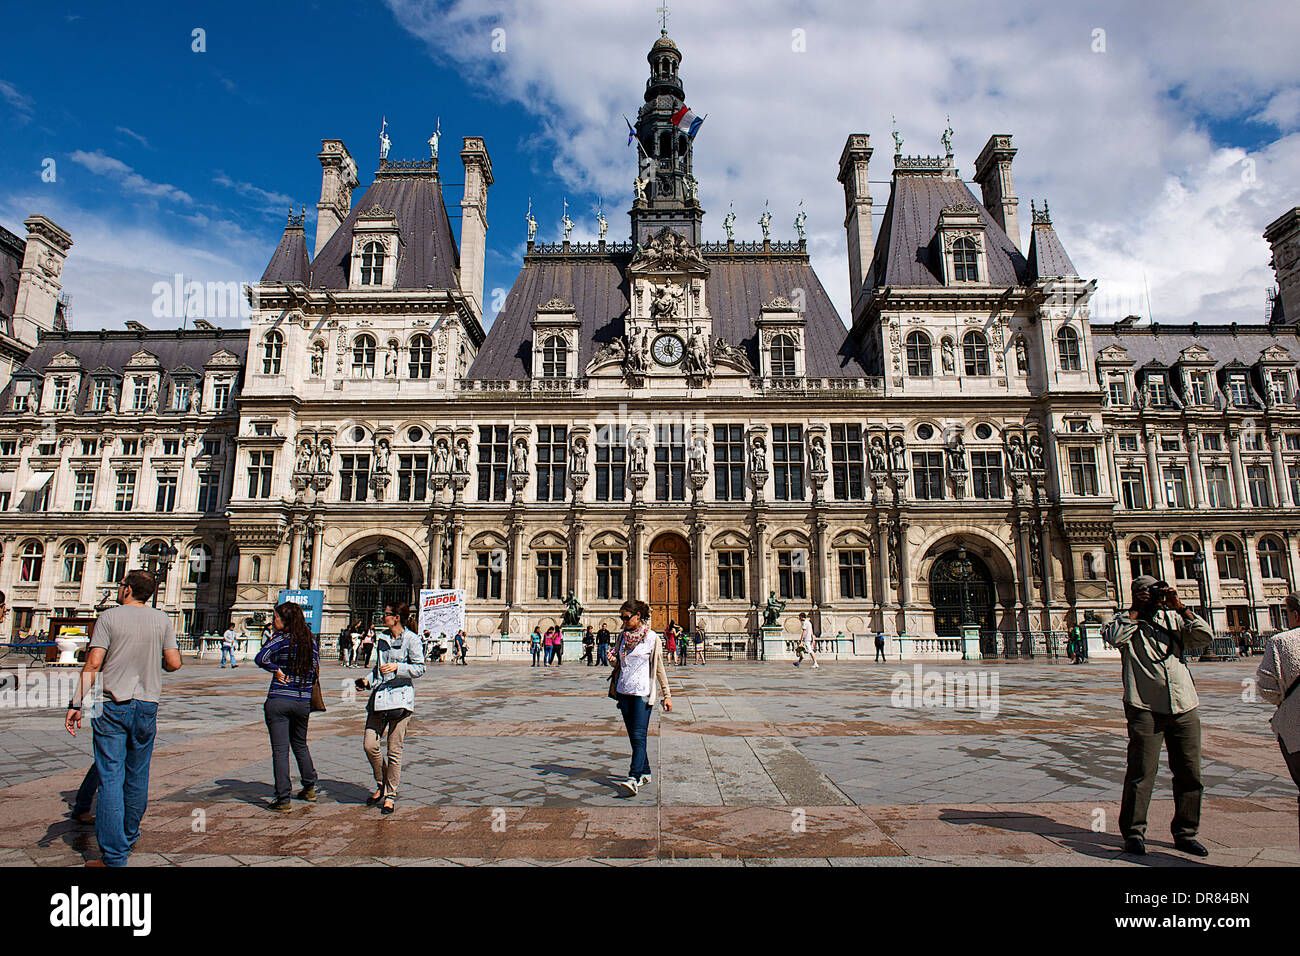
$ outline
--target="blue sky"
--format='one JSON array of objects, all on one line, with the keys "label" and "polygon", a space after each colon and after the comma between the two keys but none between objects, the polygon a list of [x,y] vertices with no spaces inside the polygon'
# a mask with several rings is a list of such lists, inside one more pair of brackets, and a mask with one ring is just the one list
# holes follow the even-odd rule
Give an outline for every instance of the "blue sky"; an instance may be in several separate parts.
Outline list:
[{"label": "blue sky", "polygon": [[[379,117],[388,117],[393,157],[422,157],[435,120],[441,116],[444,180],[460,183],[459,138],[482,134],[492,155],[496,182],[489,195],[487,290],[508,289],[519,267],[529,196],[544,238],[555,238],[565,196],[581,237],[593,234],[596,202],[603,198],[613,238],[625,236],[633,163],[618,114],[633,115],[641,100],[659,1],[417,0],[279,5],[274,3],[168,4],[144,1],[131,5],[20,5],[7,10],[8,52],[0,67],[0,223],[21,235],[23,218],[39,211],[71,231],[75,243],[65,276],[76,328],[119,327],[130,317],[158,327],[177,323],[151,316],[152,284],[180,272],[199,281],[256,281],[279,236],[288,203],[308,206],[310,236],[321,179],[316,155],[322,138],[342,138],[357,158],[364,186],[376,165]],[[1081,272],[1100,281],[1096,316],[1124,315],[1148,286],[1157,319],[1258,321],[1271,280],[1262,227],[1300,200],[1300,91],[1290,45],[1300,29],[1297,4],[1256,0],[1226,9],[1199,2],[1071,5],[1060,11],[1029,2],[944,4],[922,10],[881,3],[757,0],[744,4],[675,5],[669,30],[685,54],[682,70],[691,107],[710,116],[696,143],[708,238],[722,237],[721,217],[735,201],[740,238],[755,238],[764,200],[771,201],[776,238],[790,238],[796,204],[805,200],[814,266],[843,313],[848,302],[841,200],[834,167],[848,132],[869,131],[875,150],[871,179],[888,180],[891,117],[897,116],[906,152],[936,153],[947,115],[952,115],[959,165],[968,180],[977,151],[994,131],[1016,136],[1016,187],[1026,213],[1030,199],[1050,199],[1058,230]],[[206,52],[192,52],[194,28],[205,30]],[[46,158],[56,162],[56,182],[40,178]],[[888,187],[872,188],[882,210]],[[461,190],[447,190],[454,211]]]}]

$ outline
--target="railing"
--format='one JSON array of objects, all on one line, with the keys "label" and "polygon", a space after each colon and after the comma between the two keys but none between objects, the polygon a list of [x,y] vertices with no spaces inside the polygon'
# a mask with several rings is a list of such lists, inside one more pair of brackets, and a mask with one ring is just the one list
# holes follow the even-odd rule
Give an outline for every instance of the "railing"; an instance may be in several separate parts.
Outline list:
[{"label": "railing", "polygon": [[575,395],[585,392],[588,387],[588,380],[584,378],[536,378],[532,379],[458,379],[458,390],[462,393],[496,394],[506,392],[528,396],[533,395],[551,397],[558,395]]},{"label": "railing", "polygon": [[981,632],[981,651],[985,656],[1028,657],[1042,656],[1049,658],[1066,657],[1068,653],[1069,632],[1061,630],[1051,631],[1028,629],[986,629]]},{"label": "railing", "polygon": [[811,377],[778,376],[774,377],[750,377],[751,386],[754,390],[767,394],[795,394],[799,395],[816,394],[846,394],[877,397],[884,394],[884,380],[880,377]]}]

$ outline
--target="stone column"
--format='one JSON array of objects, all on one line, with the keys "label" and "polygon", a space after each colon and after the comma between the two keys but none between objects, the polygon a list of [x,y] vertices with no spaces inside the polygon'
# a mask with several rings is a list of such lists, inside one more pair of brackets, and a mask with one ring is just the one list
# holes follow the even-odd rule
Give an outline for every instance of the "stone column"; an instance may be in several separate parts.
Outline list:
[{"label": "stone column", "polygon": [[98,537],[91,535],[86,540],[86,556],[78,602],[80,609],[90,611],[98,601],[95,596],[96,584],[100,577],[100,545]]},{"label": "stone column", "polygon": [[882,618],[878,625],[883,631],[890,606],[893,602],[893,594],[890,584],[888,562],[888,519],[878,514],[876,528],[875,568],[877,584],[875,592],[876,602],[880,609]]},{"label": "stone column", "polygon": [[436,588],[440,586],[439,575],[441,564],[444,517],[440,511],[431,511],[428,524],[429,539],[425,583],[426,588]]},{"label": "stone column", "polygon": [[1278,507],[1295,506],[1297,503],[1290,500],[1289,488],[1286,479],[1286,473],[1283,452],[1284,434],[1274,429],[1269,435],[1269,440],[1271,444],[1274,479]]},{"label": "stone column", "polygon": [[1113,429],[1107,428],[1105,432],[1105,441],[1109,479],[1109,485],[1111,496],[1118,502],[1122,502],[1121,492],[1115,455],[1115,435]]},{"label": "stone column", "polygon": [[317,519],[314,523],[312,538],[312,556],[309,583],[311,589],[322,589],[323,571],[321,564],[325,529],[323,520]]},{"label": "stone column", "polygon": [[912,606],[913,599],[911,587],[910,547],[908,537],[910,522],[906,517],[899,517],[899,604],[905,611]]},{"label": "stone column", "polygon": [[811,570],[813,577],[813,585],[812,599],[814,603],[816,618],[814,622],[818,634],[821,634],[825,626],[823,614],[828,601],[826,546],[826,532],[829,522],[822,516],[817,514],[814,518],[813,559]]},{"label": "stone column", "polygon": [[290,589],[296,589],[300,578],[301,558],[301,537],[303,530],[301,522],[293,521],[290,526],[289,537],[289,548],[287,582],[286,587]]},{"label": "stone column", "polygon": [[648,563],[644,557],[644,546],[645,524],[639,513],[634,512],[632,524],[632,529],[629,577],[630,588],[628,594],[630,598],[646,601],[649,595],[647,567]]},{"label": "stone column", "polygon": [[1200,434],[1194,426],[1189,426],[1187,430],[1187,439],[1190,458],[1192,500],[1194,509],[1200,509],[1206,501],[1206,496],[1204,486],[1204,476],[1200,458]]},{"label": "stone column", "polygon": [[692,568],[693,572],[693,602],[696,607],[697,611],[707,609],[706,597],[707,567],[705,541],[707,526],[705,521],[697,518],[692,524],[691,531],[691,545],[693,552]]},{"label": "stone column", "polygon": [[1151,426],[1146,426],[1143,431],[1146,446],[1148,481],[1151,491],[1150,499],[1155,510],[1166,510],[1168,506],[1165,500],[1156,452],[1157,439],[1155,429]]},{"label": "stone column", "polygon": [[1259,609],[1265,602],[1261,578],[1257,564],[1257,545],[1254,532],[1249,530],[1243,532],[1243,559],[1247,598],[1249,603],[1252,629],[1259,631]]},{"label": "stone column", "polygon": [[1249,500],[1240,451],[1240,433],[1236,428],[1228,429],[1227,436],[1231,459],[1231,469],[1233,482],[1233,500],[1235,509],[1246,507]]},{"label": "stone column", "polygon": [[1294,554],[1295,542],[1289,529],[1283,529],[1282,534],[1287,565],[1288,585],[1288,591],[1293,592],[1297,590],[1296,561]]},{"label": "stone column", "polygon": [[452,514],[451,525],[448,532],[448,543],[447,541],[449,585],[453,588],[457,587],[460,580],[460,572],[459,551],[461,538],[464,527],[463,519],[458,514]]},{"label": "stone column", "polygon": [[767,596],[765,592],[769,590],[767,575],[767,552],[766,538],[767,522],[763,516],[755,514],[753,521],[752,549],[754,572],[754,603],[765,607],[767,600]]},{"label": "stone column", "polygon": [[1043,515],[1042,520],[1041,542],[1042,552],[1040,559],[1042,564],[1044,591],[1043,596],[1044,604],[1050,608],[1055,598],[1055,579],[1053,565],[1054,550],[1051,519],[1050,515]]},{"label": "stone column", "polygon": [[575,515],[570,524],[569,540],[571,557],[570,561],[569,584],[579,602],[583,602],[584,594],[583,582],[584,578],[584,571],[583,557],[585,550],[582,541],[585,524],[579,516]]}]

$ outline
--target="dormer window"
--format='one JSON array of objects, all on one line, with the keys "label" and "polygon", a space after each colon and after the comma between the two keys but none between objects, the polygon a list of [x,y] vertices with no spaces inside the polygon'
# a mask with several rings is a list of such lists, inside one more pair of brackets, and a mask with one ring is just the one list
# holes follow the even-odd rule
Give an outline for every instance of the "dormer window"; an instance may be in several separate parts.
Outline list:
[{"label": "dormer window", "polygon": [[1245,375],[1241,374],[1235,374],[1228,377],[1228,388],[1231,404],[1235,406],[1250,406],[1249,390]]},{"label": "dormer window", "polygon": [[789,335],[779,334],[773,338],[771,348],[771,372],[773,377],[792,377],[796,376],[795,342]]},{"label": "dormer window", "polygon": [[174,411],[184,411],[188,410],[191,396],[192,386],[190,381],[182,379],[174,382],[172,393],[172,407]]},{"label": "dormer window", "polygon": [[1291,404],[1292,396],[1291,378],[1289,373],[1284,371],[1272,371],[1270,375],[1271,396],[1273,404]]},{"label": "dormer window", "polygon": [[357,337],[353,345],[353,357],[352,372],[354,378],[373,378],[375,373],[376,347],[375,339],[366,333]]},{"label": "dormer window", "polygon": [[412,338],[409,349],[409,376],[414,379],[427,379],[431,377],[432,359],[432,342],[430,336],[423,334],[417,334]]},{"label": "dormer window", "polygon": [[95,411],[103,411],[107,409],[108,405],[111,386],[110,379],[95,379],[92,397],[92,409]]},{"label": "dormer window", "polygon": [[383,278],[385,257],[383,246],[377,242],[369,242],[364,245],[361,260],[360,285],[383,285]]},{"label": "dormer window", "polygon": [[132,380],[133,388],[133,397],[132,408],[135,410],[145,410],[148,406],[149,384],[149,380],[147,376],[134,376]]},{"label": "dormer window", "polygon": [[1208,404],[1208,387],[1207,378],[1204,373],[1193,373],[1188,377],[1190,404],[1201,406]]},{"label": "dormer window", "polygon": [[931,343],[927,335],[920,331],[913,331],[908,336],[906,342],[907,351],[908,373],[910,377],[932,377],[933,371]]},{"label": "dormer window", "polygon": [[978,251],[974,238],[966,237],[954,241],[952,249],[954,280],[960,282],[966,281],[979,282]]},{"label": "dormer window", "polygon": [[65,377],[59,377],[54,380],[53,407],[53,411],[67,411],[70,392],[70,380]]},{"label": "dormer window", "polygon": [[1121,373],[1112,373],[1108,380],[1108,391],[1111,404],[1117,406],[1125,406],[1129,405],[1126,377]]},{"label": "dormer window", "polygon": [[264,337],[263,348],[263,374],[272,375],[277,375],[281,373],[283,346],[284,338],[278,330],[272,330]]},{"label": "dormer window", "polygon": [[1168,393],[1166,380],[1163,373],[1155,373],[1148,376],[1146,384],[1149,402],[1153,406],[1164,406],[1168,404]]},{"label": "dormer window", "polygon": [[986,338],[981,332],[972,330],[966,333],[963,339],[965,374],[969,376],[990,376],[990,369],[988,345]]},{"label": "dormer window", "polygon": [[1071,326],[1064,326],[1058,331],[1057,342],[1060,367],[1062,371],[1078,371],[1082,369],[1080,345],[1078,333]]},{"label": "dormer window", "polygon": [[567,377],[567,357],[568,351],[563,338],[558,335],[553,335],[546,338],[543,344],[542,353],[542,377],[547,378],[560,378]]}]

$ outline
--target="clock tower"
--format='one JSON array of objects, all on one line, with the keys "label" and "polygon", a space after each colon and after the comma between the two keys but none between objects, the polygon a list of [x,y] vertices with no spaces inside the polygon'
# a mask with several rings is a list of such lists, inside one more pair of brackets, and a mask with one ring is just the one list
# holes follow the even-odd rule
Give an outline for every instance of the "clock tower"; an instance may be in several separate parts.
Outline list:
[{"label": "clock tower", "polygon": [[697,246],[666,225],[634,254],[628,270],[631,302],[625,324],[628,341],[648,359],[645,374],[652,377],[658,375],[685,376],[694,383],[701,384],[712,375],[711,346],[713,331],[712,318],[708,311],[705,289],[710,270]]}]

